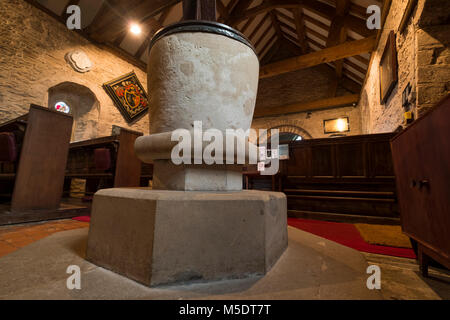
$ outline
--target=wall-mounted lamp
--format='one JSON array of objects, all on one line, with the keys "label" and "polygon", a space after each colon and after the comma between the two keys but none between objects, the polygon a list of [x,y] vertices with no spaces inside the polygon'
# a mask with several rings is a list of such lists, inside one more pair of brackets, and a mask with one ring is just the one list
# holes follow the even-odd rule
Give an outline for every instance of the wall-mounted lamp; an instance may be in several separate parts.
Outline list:
[{"label": "wall-mounted lamp", "polygon": [[350,131],[349,124],[349,118],[347,117],[342,117],[340,118],[324,120],[324,132],[325,134],[346,132]]}]

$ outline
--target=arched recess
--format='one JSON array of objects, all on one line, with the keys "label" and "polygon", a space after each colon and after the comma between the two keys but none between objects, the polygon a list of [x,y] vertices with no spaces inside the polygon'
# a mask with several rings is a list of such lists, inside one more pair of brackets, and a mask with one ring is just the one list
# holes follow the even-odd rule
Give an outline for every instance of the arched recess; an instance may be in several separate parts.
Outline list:
[{"label": "arched recess", "polygon": [[[312,139],[312,136],[305,130],[295,125],[287,124],[284,124],[280,125],[276,125],[271,127],[267,132],[267,140],[269,140],[271,136],[272,129],[278,129],[280,135],[283,134],[291,134],[301,136],[302,140],[307,139]],[[264,137],[260,136],[259,143],[264,142]]]},{"label": "arched recess", "polygon": [[97,131],[100,112],[100,104],[96,96],[89,88],[79,84],[71,82],[64,82],[52,87],[48,91],[48,102],[49,108],[54,109],[59,102],[63,102],[69,106],[71,115],[73,116],[74,122],[72,130],[72,141],[77,141],[89,139],[97,137]]}]

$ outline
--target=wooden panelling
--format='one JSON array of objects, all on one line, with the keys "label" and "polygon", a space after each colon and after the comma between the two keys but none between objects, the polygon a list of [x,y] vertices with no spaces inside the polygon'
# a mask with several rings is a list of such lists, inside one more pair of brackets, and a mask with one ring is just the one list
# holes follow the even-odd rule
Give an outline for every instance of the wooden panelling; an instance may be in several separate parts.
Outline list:
[{"label": "wooden panelling", "polygon": [[280,190],[286,193],[288,201],[288,212],[296,217],[307,217],[322,218],[326,220],[350,221],[386,223],[399,223],[398,214],[398,207],[395,190],[395,181],[392,171],[392,161],[390,149],[390,140],[394,133],[354,136],[336,138],[316,139],[291,142],[289,146],[289,160],[281,160],[279,172],[275,178],[268,176],[260,176],[257,181],[256,177],[246,177],[250,181],[249,185],[257,189],[262,188],[267,189],[271,181],[282,181],[271,188],[274,192]]},{"label": "wooden panelling", "polygon": [[322,146],[311,146],[311,155],[312,171],[310,176],[315,177],[333,177],[335,174],[335,169],[334,152],[334,148],[324,145]]},{"label": "wooden panelling", "polygon": [[418,120],[392,140],[392,147],[397,183],[403,231],[419,243],[419,258],[423,274],[427,274],[427,259],[431,257],[450,269],[450,150],[450,127],[447,122],[450,117],[450,94],[428,113]]}]

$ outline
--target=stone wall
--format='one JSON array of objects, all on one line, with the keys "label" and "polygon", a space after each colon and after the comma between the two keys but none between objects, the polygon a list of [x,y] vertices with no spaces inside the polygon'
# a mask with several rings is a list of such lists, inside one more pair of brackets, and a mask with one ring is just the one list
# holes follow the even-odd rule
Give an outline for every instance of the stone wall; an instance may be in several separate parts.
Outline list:
[{"label": "stone wall", "polygon": [[[406,126],[403,115],[405,111],[402,105],[402,94],[409,82],[412,86],[413,92],[413,102],[410,108],[416,118],[420,116],[430,107],[449,92],[450,71],[449,62],[449,49],[448,0],[419,0],[417,5],[412,14],[404,31],[399,33],[399,26],[409,0],[397,0],[392,2],[377,48],[373,53],[368,75],[361,94],[361,98],[358,106],[361,110],[362,133],[378,133],[395,131],[399,126]],[[385,103],[381,105],[380,98],[379,64],[390,31],[395,31],[396,40],[399,81]]]},{"label": "stone wall", "polygon": [[[120,126],[147,133],[149,129],[148,122],[148,115],[144,116],[135,123],[129,125],[103,89],[102,84],[134,70],[142,84],[146,89],[147,78],[145,72],[101,47],[95,45],[76,33],[68,30],[65,26],[51,17],[22,0],[1,0],[0,9],[2,13],[0,28],[0,123],[26,113],[31,103],[48,107],[49,99],[49,89],[68,82],[92,92],[99,103],[88,102],[94,105],[92,112],[79,111],[82,115],[78,120],[78,130],[74,133],[73,138],[80,139],[86,139],[111,134],[112,125]],[[75,72],[65,60],[65,54],[76,49],[83,50],[94,64],[93,69],[86,73]],[[80,98],[82,102],[88,100]]]},{"label": "stone wall", "polygon": [[446,0],[427,0],[425,3],[418,21],[418,28],[416,33],[417,63],[417,93],[418,117],[423,114],[445,96],[450,93],[450,3]]},{"label": "stone wall", "polygon": [[[359,107],[344,107],[342,108],[338,108],[314,111],[310,113],[306,112],[295,114],[276,117],[266,117],[253,119],[252,128],[257,129],[269,129],[277,127],[284,127],[279,130],[282,132],[292,132],[300,135],[306,139],[326,138],[331,136],[331,134],[325,134],[324,131],[323,121],[325,120],[343,117],[349,117],[349,125],[350,131],[343,134],[348,135],[356,135],[361,134],[361,119]],[[291,130],[287,127],[290,127],[294,130]]]}]

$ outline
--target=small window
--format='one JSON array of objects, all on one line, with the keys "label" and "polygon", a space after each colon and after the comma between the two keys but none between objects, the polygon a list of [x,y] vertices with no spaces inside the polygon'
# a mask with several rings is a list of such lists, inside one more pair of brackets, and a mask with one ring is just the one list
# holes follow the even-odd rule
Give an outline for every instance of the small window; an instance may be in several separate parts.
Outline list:
[{"label": "small window", "polygon": [[70,107],[64,102],[57,102],[55,105],[55,110],[64,113],[69,114],[70,112]]}]

